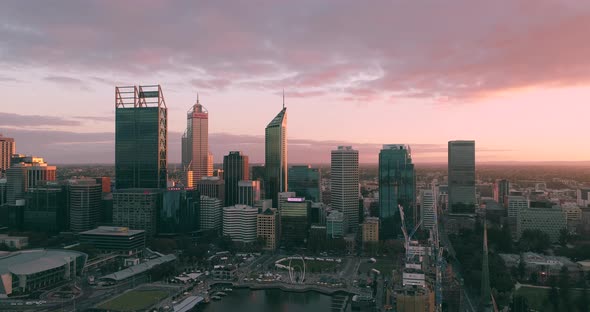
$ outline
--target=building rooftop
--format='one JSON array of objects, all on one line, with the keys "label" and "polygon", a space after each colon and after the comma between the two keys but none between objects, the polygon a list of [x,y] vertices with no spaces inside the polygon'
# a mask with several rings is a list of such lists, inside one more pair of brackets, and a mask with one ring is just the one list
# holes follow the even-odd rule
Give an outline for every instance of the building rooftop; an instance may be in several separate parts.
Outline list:
[{"label": "building rooftop", "polygon": [[154,259],[148,261],[125,269],[111,274],[106,275],[100,278],[102,280],[121,281],[134,276],[138,274],[146,272],[158,265],[174,261],[176,260],[176,255],[168,254],[158,258]]},{"label": "building rooftop", "polygon": [[9,272],[16,275],[27,275],[60,267],[69,262],[66,259],[72,259],[81,255],[87,255],[85,253],[69,250],[36,249],[34,250],[30,250],[7,253],[8,254],[0,254],[0,274]]},{"label": "building rooftop", "polygon": [[97,228],[79,233],[85,235],[96,235],[119,236],[132,236],[146,231],[142,230],[130,230],[129,228],[125,227],[98,226]]}]

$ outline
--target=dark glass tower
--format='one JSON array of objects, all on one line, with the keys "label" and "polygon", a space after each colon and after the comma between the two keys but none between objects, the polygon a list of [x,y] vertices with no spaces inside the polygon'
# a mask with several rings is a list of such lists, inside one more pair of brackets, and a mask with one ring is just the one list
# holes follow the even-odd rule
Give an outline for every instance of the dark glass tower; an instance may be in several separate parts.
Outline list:
[{"label": "dark glass tower", "polygon": [[380,230],[380,237],[384,239],[394,238],[401,232],[400,227],[401,226],[398,205],[403,206],[407,225],[412,229],[417,216],[415,212],[416,205],[415,201],[416,197],[416,181],[414,165],[411,158],[411,148],[407,145],[391,144],[389,145],[384,145],[379,155],[379,215],[381,223]]},{"label": "dark glass tower", "polygon": [[265,167],[266,171],[265,182],[265,195],[267,199],[272,199],[273,207],[278,207],[278,193],[285,192],[288,190],[287,181],[288,174],[287,155],[287,114],[285,106],[268,125],[265,130]]},{"label": "dark glass tower", "polygon": [[475,141],[448,141],[448,202],[451,213],[474,213],[476,204],[475,171]]},{"label": "dark glass tower", "polygon": [[158,214],[157,229],[159,235],[188,234],[199,230],[200,198],[199,191],[192,189],[170,189],[163,193],[162,205]]},{"label": "dark glass tower", "polygon": [[116,189],[138,188],[165,188],[167,181],[167,110],[161,88],[157,86],[141,86],[115,87],[116,99],[115,159]]},{"label": "dark glass tower", "polygon": [[239,201],[239,181],[248,179],[249,175],[249,169],[248,156],[242,155],[241,151],[231,151],[229,154],[224,156],[223,169],[223,175],[225,186],[225,207],[236,205]]},{"label": "dark glass tower", "polygon": [[305,198],[313,202],[321,202],[321,190],[320,186],[321,178],[321,171],[317,168],[313,168],[307,164],[303,166],[292,166],[288,172],[288,189],[293,192],[295,192],[297,196]]}]

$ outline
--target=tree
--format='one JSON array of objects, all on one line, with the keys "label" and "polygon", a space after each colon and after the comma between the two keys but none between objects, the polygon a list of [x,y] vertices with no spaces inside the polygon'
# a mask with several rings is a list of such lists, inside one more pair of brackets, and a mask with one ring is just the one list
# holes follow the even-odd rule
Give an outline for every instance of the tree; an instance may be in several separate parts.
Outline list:
[{"label": "tree", "polygon": [[177,248],[175,240],[166,238],[156,238],[154,239],[153,239],[150,246],[156,251],[157,251],[164,254],[170,254],[174,252]]},{"label": "tree", "polygon": [[565,247],[569,241],[570,239],[570,235],[567,229],[565,228],[564,228],[560,230],[559,237],[559,244],[563,247]]},{"label": "tree", "polygon": [[559,277],[558,285],[559,287],[559,294],[562,307],[569,311],[570,309],[571,304],[570,299],[571,294],[570,285],[570,279],[569,272],[566,266],[563,266],[560,272]]},{"label": "tree", "polygon": [[526,298],[522,296],[515,296],[512,301],[510,311],[517,312],[528,312],[528,302]]},{"label": "tree", "polygon": [[560,298],[558,289],[557,288],[557,280],[555,276],[551,276],[549,279],[549,285],[550,287],[548,293],[548,299],[553,308],[554,311],[559,311]]},{"label": "tree", "polygon": [[539,278],[538,272],[534,271],[535,272],[531,272],[530,278],[530,282],[534,285],[536,285],[538,282],[538,276]]},{"label": "tree", "polygon": [[526,272],[526,268],[525,261],[523,255],[524,254],[521,254],[518,266],[518,275],[521,280],[524,278]]},{"label": "tree", "polygon": [[533,230],[526,230],[522,233],[521,238],[519,242],[519,247],[521,252],[528,251],[538,252],[542,252],[550,246],[551,242],[550,238],[548,234],[538,229]]}]

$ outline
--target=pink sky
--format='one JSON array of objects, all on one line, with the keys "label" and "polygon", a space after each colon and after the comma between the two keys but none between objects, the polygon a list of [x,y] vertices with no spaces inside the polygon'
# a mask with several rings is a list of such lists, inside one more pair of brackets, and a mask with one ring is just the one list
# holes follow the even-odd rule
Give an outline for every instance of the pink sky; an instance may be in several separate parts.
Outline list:
[{"label": "pink sky", "polygon": [[569,0],[485,1],[374,1],[369,4],[357,1],[239,1],[196,4],[191,1],[105,1],[3,4],[0,14],[0,132],[16,138],[18,152],[44,156],[51,162],[112,162],[114,158],[114,85],[161,83],[169,110],[169,162],[180,162],[180,135],[186,125],[185,113],[195,101],[197,92],[210,113],[210,143],[217,163],[230,150],[243,150],[255,162],[263,162],[263,129],[281,108],[281,89],[285,89],[289,117],[290,163],[329,162],[329,150],[342,143],[360,148],[360,162],[375,162],[380,144],[403,143],[412,145],[415,162],[446,162],[446,142],[457,139],[476,139],[477,161],[571,161],[590,160],[590,145],[586,144],[590,114],[590,2]]}]

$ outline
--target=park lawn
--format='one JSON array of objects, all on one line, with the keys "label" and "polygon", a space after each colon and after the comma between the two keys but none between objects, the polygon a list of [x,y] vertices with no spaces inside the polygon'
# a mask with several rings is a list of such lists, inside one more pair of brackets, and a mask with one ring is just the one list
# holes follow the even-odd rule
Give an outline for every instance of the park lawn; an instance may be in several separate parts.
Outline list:
[{"label": "park lawn", "polygon": [[168,293],[164,291],[154,290],[133,290],[104,303],[99,306],[100,309],[106,309],[114,311],[133,311],[144,310],[155,304],[164,298],[168,296]]},{"label": "park lawn", "polygon": [[[538,311],[544,311],[548,309],[548,297],[549,289],[541,288],[535,288],[531,287],[523,286],[516,291],[515,295],[522,296],[526,298],[529,307]],[[571,289],[571,302],[574,302],[581,293],[579,290]]]}]

